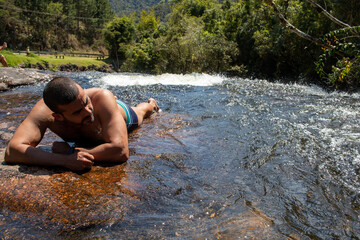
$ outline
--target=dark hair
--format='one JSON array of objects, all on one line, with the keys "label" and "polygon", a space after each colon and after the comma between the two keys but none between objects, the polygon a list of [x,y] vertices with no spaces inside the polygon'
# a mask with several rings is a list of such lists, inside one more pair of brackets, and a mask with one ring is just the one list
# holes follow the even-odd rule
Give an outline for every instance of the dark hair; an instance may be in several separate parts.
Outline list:
[{"label": "dark hair", "polygon": [[79,93],[79,91],[77,87],[77,83],[72,79],[67,77],[56,77],[48,83],[45,87],[43,93],[43,98],[45,103],[52,111],[56,113],[60,113],[60,110],[58,109],[58,105],[66,105],[74,101],[77,97]]}]

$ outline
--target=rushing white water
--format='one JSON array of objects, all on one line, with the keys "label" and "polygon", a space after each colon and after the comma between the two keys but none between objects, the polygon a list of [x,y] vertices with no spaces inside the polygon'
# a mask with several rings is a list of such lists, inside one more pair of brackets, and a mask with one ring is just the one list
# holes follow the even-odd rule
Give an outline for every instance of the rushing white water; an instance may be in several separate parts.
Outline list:
[{"label": "rushing white water", "polygon": [[180,75],[181,74],[173,74],[151,75],[138,74],[122,73],[115,74],[107,75],[95,80],[99,84],[103,86],[132,86],[137,85],[142,86],[159,84],[164,85],[180,85],[203,86],[210,86],[220,84],[224,81],[224,77],[217,75],[200,74],[196,73]]}]

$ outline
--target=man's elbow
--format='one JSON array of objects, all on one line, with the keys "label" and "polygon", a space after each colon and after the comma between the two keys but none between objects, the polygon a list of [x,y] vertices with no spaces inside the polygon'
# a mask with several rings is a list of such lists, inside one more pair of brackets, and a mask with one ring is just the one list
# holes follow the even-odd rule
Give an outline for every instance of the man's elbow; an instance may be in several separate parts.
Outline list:
[{"label": "man's elbow", "polygon": [[119,161],[123,162],[125,162],[129,159],[130,155],[129,148],[125,148],[125,150],[124,148],[121,154],[121,158],[120,156],[121,160]]},{"label": "man's elbow", "polygon": [[129,158],[129,151],[123,151],[119,154],[118,155],[116,159],[117,162],[126,162]]},{"label": "man's elbow", "polygon": [[28,145],[24,146],[20,143],[16,141],[10,140],[10,141],[5,151],[4,157],[4,161],[7,163],[12,164],[17,164],[26,163],[25,156],[26,153],[28,148]]},{"label": "man's elbow", "polygon": [[116,156],[114,160],[117,162],[126,162],[129,158],[129,148],[121,145],[117,146],[117,152]]},{"label": "man's elbow", "polygon": [[7,163],[12,164],[16,163],[16,160],[12,153],[14,150],[10,144],[9,144],[6,149],[5,152],[4,157],[4,161]]},{"label": "man's elbow", "polygon": [[122,162],[126,162],[129,158],[129,151],[127,151],[127,152],[122,154],[121,160]]}]

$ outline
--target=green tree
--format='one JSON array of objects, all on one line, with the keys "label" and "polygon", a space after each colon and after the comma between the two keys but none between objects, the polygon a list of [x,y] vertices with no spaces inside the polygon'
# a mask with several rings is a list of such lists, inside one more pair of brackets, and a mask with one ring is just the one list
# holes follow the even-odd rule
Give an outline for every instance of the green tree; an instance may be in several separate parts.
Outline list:
[{"label": "green tree", "polygon": [[136,26],[136,43],[127,49],[126,54],[126,59],[123,64],[121,68],[124,71],[149,72],[154,72],[155,64],[157,60],[157,56],[154,51],[154,46],[155,40],[159,35],[158,27],[159,23],[159,19],[155,17],[154,9],[148,12],[144,10],[141,13],[140,18]]},{"label": "green tree", "polygon": [[137,37],[138,37],[140,41],[145,38],[153,37],[157,32],[158,30],[159,20],[155,15],[154,9],[153,9],[148,13],[147,11],[143,10],[141,13],[139,21],[136,26],[137,33]]},{"label": "green tree", "polygon": [[46,11],[50,14],[47,16],[45,16],[44,20],[47,31],[46,30],[45,40],[45,46],[43,46],[47,49],[53,49],[57,50],[65,48],[63,44],[66,42],[66,36],[64,36],[64,32],[59,26],[62,21],[64,21],[63,11],[63,7],[62,3],[58,3],[50,2],[47,6]]},{"label": "green tree", "polygon": [[156,41],[154,53],[157,58],[155,66],[157,72],[172,72],[176,73],[193,72],[219,72],[227,70],[238,52],[234,43],[228,40],[222,32],[224,23],[222,18],[223,13],[219,5],[215,5],[210,1],[199,1],[186,0],[179,1],[173,6],[166,30]]},{"label": "green tree", "polygon": [[[90,46],[96,41],[102,38],[101,32],[106,23],[113,17],[113,13],[107,0],[14,0],[1,0],[2,6],[0,10],[6,18],[2,23],[6,23],[9,28],[5,31],[11,35],[12,41],[8,44],[13,44],[18,47],[24,49],[28,46],[33,50],[46,49],[57,49],[55,50],[86,47]],[[16,19],[12,18],[14,15]]]},{"label": "green tree", "polygon": [[0,30],[0,41],[3,42],[8,42],[8,47],[13,47],[19,45],[24,40],[24,36],[17,30],[23,28],[22,23],[19,19],[19,15],[17,11],[14,11],[17,9],[13,0],[0,0],[0,5],[3,6],[0,10],[0,23],[1,21]]},{"label": "green tree", "polygon": [[[311,42],[316,44],[318,48],[321,47],[324,51],[317,62],[317,71],[323,79],[336,88],[341,89],[357,89],[360,85],[359,79],[360,75],[359,53],[360,39],[359,33],[360,31],[360,26],[354,27],[343,21],[330,12],[336,13],[339,6],[340,3],[335,4],[330,1],[328,10],[327,10],[313,0],[306,0],[308,6],[317,11],[318,13],[317,19],[326,19],[328,23],[331,23],[330,27],[330,31],[319,34],[319,31],[314,31],[310,34],[303,31],[283,14],[276,4],[272,1],[267,1],[284,26],[297,35]],[[351,16],[357,16],[357,13],[353,13],[353,11],[349,11]],[[357,22],[356,17],[354,18],[356,19],[350,18],[352,22]],[[350,1],[351,4],[356,2]],[[316,29],[314,26],[312,30]],[[344,16],[342,13],[340,16]]]},{"label": "green tree", "polygon": [[135,25],[133,19],[128,17],[124,17],[120,18],[116,18],[108,24],[106,28],[103,33],[104,39],[107,45],[109,51],[110,57],[123,61],[126,57],[126,52],[129,45],[134,41],[135,35]]}]

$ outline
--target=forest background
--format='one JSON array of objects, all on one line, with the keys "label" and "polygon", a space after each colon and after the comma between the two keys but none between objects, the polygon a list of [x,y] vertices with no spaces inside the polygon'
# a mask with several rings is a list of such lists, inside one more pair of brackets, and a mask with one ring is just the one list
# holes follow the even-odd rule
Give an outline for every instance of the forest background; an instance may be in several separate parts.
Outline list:
[{"label": "forest background", "polygon": [[121,71],[140,72],[157,74],[166,73],[189,73],[193,72],[222,73],[238,76],[249,76],[310,82],[330,88],[351,91],[358,91],[360,87],[360,63],[359,58],[360,42],[360,1],[356,0],[200,0],[174,0],[164,1],[126,0],[0,0],[0,42],[7,41],[9,50],[24,50],[28,47],[33,50],[58,51],[79,51],[107,53],[114,66]]}]

